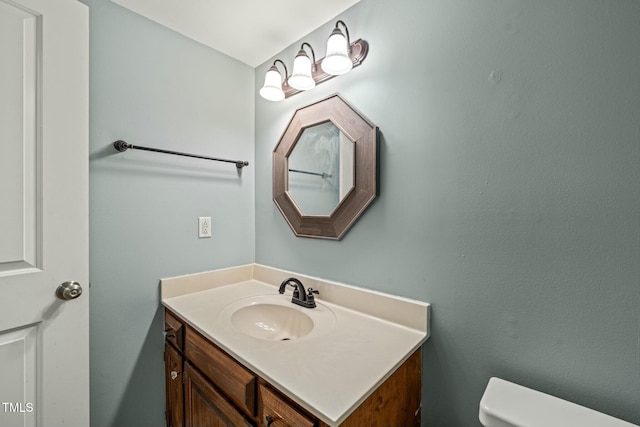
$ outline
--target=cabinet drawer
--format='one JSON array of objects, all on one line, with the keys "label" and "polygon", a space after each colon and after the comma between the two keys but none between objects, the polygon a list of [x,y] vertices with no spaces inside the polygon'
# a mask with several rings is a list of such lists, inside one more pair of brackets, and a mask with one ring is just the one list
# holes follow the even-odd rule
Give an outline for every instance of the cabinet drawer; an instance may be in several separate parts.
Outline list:
[{"label": "cabinet drawer", "polygon": [[176,317],[172,313],[165,309],[165,334],[166,340],[177,348],[178,350],[183,351],[183,347],[184,327],[183,323]]},{"label": "cabinet drawer", "polygon": [[261,407],[261,411],[262,415],[260,420],[261,426],[276,427],[313,427],[316,425],[313,419],[302,413],[301,410],[296,408],[265,384],[259,383],[259,392]]},{"label": "cabinet drawer", "polygon": [[257,378],[254,374],[247,370],[228,355],[194,330],[187,326],[185,344],[185,356],[204,373],[213,383],[226,392],[236,405],[251,415],[255,415]]}]

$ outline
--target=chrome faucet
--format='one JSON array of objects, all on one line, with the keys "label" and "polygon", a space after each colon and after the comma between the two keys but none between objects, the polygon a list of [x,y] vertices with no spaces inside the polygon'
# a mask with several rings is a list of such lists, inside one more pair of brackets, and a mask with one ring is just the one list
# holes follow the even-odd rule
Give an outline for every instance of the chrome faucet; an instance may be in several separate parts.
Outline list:
[{"label": "chrome faucet", "polygon": [[315,299],[314,298],[314,294],[319,294],[318,291],[311,288],[305,291],[305,289],[301,281],[292,277],[284,280],[281,284],[279,288],[279,293],[284,294],[287,285],[293,286],[295,288],[292,297],[291,302],[306,308],[312,308],[316,307]]}]

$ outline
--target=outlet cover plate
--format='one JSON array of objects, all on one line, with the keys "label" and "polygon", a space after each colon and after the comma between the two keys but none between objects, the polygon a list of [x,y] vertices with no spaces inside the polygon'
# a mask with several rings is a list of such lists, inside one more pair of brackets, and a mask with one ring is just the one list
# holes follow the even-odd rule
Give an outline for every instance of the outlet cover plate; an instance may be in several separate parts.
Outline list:
[{"label": "outlet cover plate", "polygon": [[198,217],[198,237],[201,238],[209,238],[212,236],[211,231],[211,217]]}]

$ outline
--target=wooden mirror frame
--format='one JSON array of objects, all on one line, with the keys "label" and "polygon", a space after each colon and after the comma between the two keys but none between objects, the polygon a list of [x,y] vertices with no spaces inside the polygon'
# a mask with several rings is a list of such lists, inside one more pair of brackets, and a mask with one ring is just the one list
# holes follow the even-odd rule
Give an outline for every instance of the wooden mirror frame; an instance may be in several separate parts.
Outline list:
[{"label": "wooden mirror frame", "polygon": [[[294,114],[273,152],[273,200],[296,236],[340,240],[377,196],[378,186],[378,128],[371,123],[336,94],[308,106],[298,109]],[[306,128],[330,121],[354,143],[355,152],[354,171],[354,186],[340,202],[330,215],[304,215],[288,190],[288,158],[303,132]]]}]

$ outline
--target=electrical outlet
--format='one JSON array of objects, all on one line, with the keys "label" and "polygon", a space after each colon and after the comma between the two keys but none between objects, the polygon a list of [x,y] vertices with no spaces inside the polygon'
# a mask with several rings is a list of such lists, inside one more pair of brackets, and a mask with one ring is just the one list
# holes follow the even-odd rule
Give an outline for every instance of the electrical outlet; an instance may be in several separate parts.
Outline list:
[{"label": "electrical outlet", "polygon": [[198,237],[201,238],[209,238],[212,236],[211,231],[211,217],[198,217]]}]

